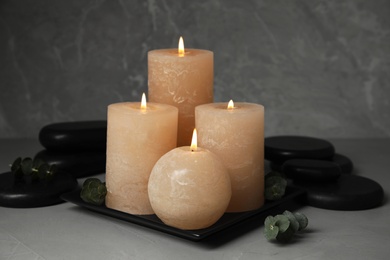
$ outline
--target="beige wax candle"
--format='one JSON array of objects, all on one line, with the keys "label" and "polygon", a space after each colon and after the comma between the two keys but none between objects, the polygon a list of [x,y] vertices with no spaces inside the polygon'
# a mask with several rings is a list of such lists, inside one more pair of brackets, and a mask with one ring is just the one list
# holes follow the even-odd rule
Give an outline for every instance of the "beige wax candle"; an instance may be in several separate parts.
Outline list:
[{"label": "beige wax candle", "polygon": [[198,147],[195,149],[187,146],[177,148],[172,150],[159,159],[153,169],[149,180],[148,189],[151,205],[156,214],[165,224],[185,230],[207,228],[216,222],[224,213],[229,203],[231,196],[231,187],[230,178],[227,170],[220,159],[213,153],[205,149]]},{"label": "beige wax candle", "polygon": [[239,212],[252,210],[260,208],[264,202],[264,107],[258,104],[244,103],[237,103],[234,108],[227,109],[227,103],[214,103],[199,106],[195,108],[196,122],[196,127],[198,131],[198,142],[199,146],[206,148],[218,155],[223,161],[229,172],[232,184],[232,198],[226,212]]},{"label": "beige wax candle", "polygon": [[107,186],[106,207],[132,214],[154,214],[150,204],[147,191],[147,185],[150,173],[154,165],[160,157],[170,150],[176,147],[177,128],[178,108],[164,104],[148,103],[146,109],[140,109],[140,103],[124,102],[108,105],[107,133],[106,187]]},{"label": "beige wax candle", "polygon": [[197,105],[209,103],[213,102],[213,52],[207,50],[193,49],[185,49],[184,54],[179,54],[178,49],[162,49],[149,51],[148,56],[148,91],[149,101],[168,104],[176,106],[179,110],[178,133],[177,146],[186,146],[190,145],[192,132],[195,126],[194,109]]}]

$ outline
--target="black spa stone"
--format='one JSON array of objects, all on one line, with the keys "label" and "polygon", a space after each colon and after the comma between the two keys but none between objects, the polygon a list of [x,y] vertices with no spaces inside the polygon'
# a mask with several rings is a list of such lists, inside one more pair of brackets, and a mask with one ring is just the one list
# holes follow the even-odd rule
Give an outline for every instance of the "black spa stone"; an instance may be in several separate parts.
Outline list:
[{"label": "black spa stone", "polygon": [[58,171],[50,182],[42,181],[33,181],[15,180],[13,172],[0,173],[0,206],[16,208],[27,208],[48,206],[64,202],[60,197],[64,193],[77,189],[78,185],[77,180],[71,175],[67,173]]},{"label": "black spa stone", "polygon": [[105,172],[106,160],[106,155],[105,151],[103,152],[84,151],[78,152],[79,151],[71,152],[60,152],[56,151],[42,150],[36,154],[34,158],[38,158],[44,161],[49,164],[56,164],[59,170],[67,172],[77,178],[89,176]]},{"label": "black spa stone", "polygon": [[339,165],[330,161],[321,160],[305,159],[292,159],[286,161],[282,166],[282,172],[289,178],[295,180],[299,180],[311,182],[334,182],[340,177],[341,173],[341,169]]},{"label": "black spa stone", "polygon": [[[338,164],[343,174],[348,174],[352,173],[353,169],[353,163],[349,157],[345,156],[337,153],[336,152],[332,158],[327,160],[328,161]],[[279,164],[274,162],[270,162],[270,166],[271,170],[275,171],[282,172],[282,164]]]},{"label": "black spa stone", "polygon": [[100,121],[90,121],[68,122],[56,123],[47,125],[42,128],[39,133],[39,141],[46,149],[54,151],[100,151],[105,152],[106,148],[106,143],[107,121],[102,120]]},{"label": "black spa stone", "polygon": [[353,163],[351,159],[346,156],[336,153],[331,160],[333,162],[339,165],[341,169],[342,173],[344,173],[348,174],[352,173],[353,169]]},{"label": "black spa stone", "polygon": [[342,174],[336,182],[320,183],[306,182],[294,181],[294,186],[302,188],[306,191],[306,204],[315,207],[334,210],[363,210],[373,208],[381,205],[384,198],[384,191],[380,184],[368,178],[360,176],[347,174]]},{"label": "black spa stone", "polygon": [[276,136],[265,138],[265,159],[281,165],[283,163],[287,160],[292,159],[331,159],[335,153],[335,149],[333,145],[329,142],[325,140],[317,138],[301,136]]},{"label": "black spa stone", "polygon": [[269,163],[271,170],[279,172],[282,172],[282,165],[274,162],[270,162],[270,165]]}]

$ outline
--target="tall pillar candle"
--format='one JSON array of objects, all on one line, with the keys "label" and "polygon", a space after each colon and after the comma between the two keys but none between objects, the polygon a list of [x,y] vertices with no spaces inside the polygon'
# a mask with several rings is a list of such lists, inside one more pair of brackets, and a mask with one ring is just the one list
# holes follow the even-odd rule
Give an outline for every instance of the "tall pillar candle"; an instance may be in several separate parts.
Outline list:
[{"label": "tall pillar candle", "polygon": [[172,149],[176,147],[177,128],[178,108],[169,105],[153,103],[148,103],[146,109],[140,109],[140,103],[124,102],[108,105],[107,130],[107,145],[106,178],[107,193],[106,198],[106,207],[132,214],[153,214],[148,195],[147,188],[148,180],[153,167],[160,157]]},{"label": "tall pillar candle", "polygon": [[213,52],[207,50],[193,49],[185,49],[184,53],[179,53],[178,49],[162,49],[149,51],[148,56],[148,92],[149,100],[153,102],[163,103],[173,105],[179,109],[178,132],[177,146],[188,146],[191,142],[192,131],[195,125],[194,112],[195,106],[213,102]]},{"label": "tall pillar candle", "polygon": [[237,103],[234,108],[227,108],[227,103],[214,103],[197,106],[195,110],[196,122],[196,126],[198,133],[198,142],[199,146],[208,149],[218,155],[223,161],[229,172],[232,185],[232,197],[226,212],[240,212],[252,210],[260,208],[264,202],[264,106],[250,103]]}]

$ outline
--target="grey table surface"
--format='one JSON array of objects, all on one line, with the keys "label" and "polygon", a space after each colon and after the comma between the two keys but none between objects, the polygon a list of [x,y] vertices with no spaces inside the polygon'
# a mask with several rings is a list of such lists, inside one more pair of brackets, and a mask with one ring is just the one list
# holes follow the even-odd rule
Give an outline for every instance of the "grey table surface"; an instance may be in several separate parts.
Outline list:
[{"label": "grey table surface", "polygon": [[[192,242],[127,222],[97,214],[69,203],[37,208],[8,208],[0,207],[0,259],[243,259],[388,259],[390,252],[390,227],[389,223],[390,206],[385,195],[384,204],[377,208],[360,211],[337,211],[321,209],[308,206],[303,206],[297,209],[309,217],[309,225],[306,231],[300,234],[294,242],[286,245],[270,243],[263,237],[263,222],[254,220],[236,230],[221,236],[211,237],[202,242]],[[390,160],[390,139],[331,139],[338,153],[351,157],[355,165],[354,174],[368,177],[380,183],[387,194],[390,189],[390,175],[387,164]],[[37,140],[17,139],[1,139],[0,144],[0,172],[8,171],[8,164],[18,156],[31,157],[42,148]],[[104,178],[104,174],[99,174],[99,178]]]}]

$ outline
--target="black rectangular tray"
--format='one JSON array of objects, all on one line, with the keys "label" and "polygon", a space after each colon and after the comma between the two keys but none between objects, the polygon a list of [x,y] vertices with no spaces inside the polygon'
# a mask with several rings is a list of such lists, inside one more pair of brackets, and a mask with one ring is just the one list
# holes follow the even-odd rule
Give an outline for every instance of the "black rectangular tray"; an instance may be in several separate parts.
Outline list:
[{"label": "black rectangular tray", "polygon": [[279,200],[270,202],[268,200],[261,209],[239,213],[226,213],[214,224],[208,228],[197,230],[183,230],[172,227],[165,224],[155,215],[133,215],[108,208],[104,205],[98,206],[84,202],[80,197],[80,190],[76,190],[62,195],[61,198],[64,200],[95,212],[126,221],[140,225],[176,236],[193,241],[199,241],[213,234],[226,229],[246,220],[256,215],[265,215],[270,210],[282,204],[291,202],[304,194],[304,190],[297,188],[288,186],[285,194],[283,198]]}]

